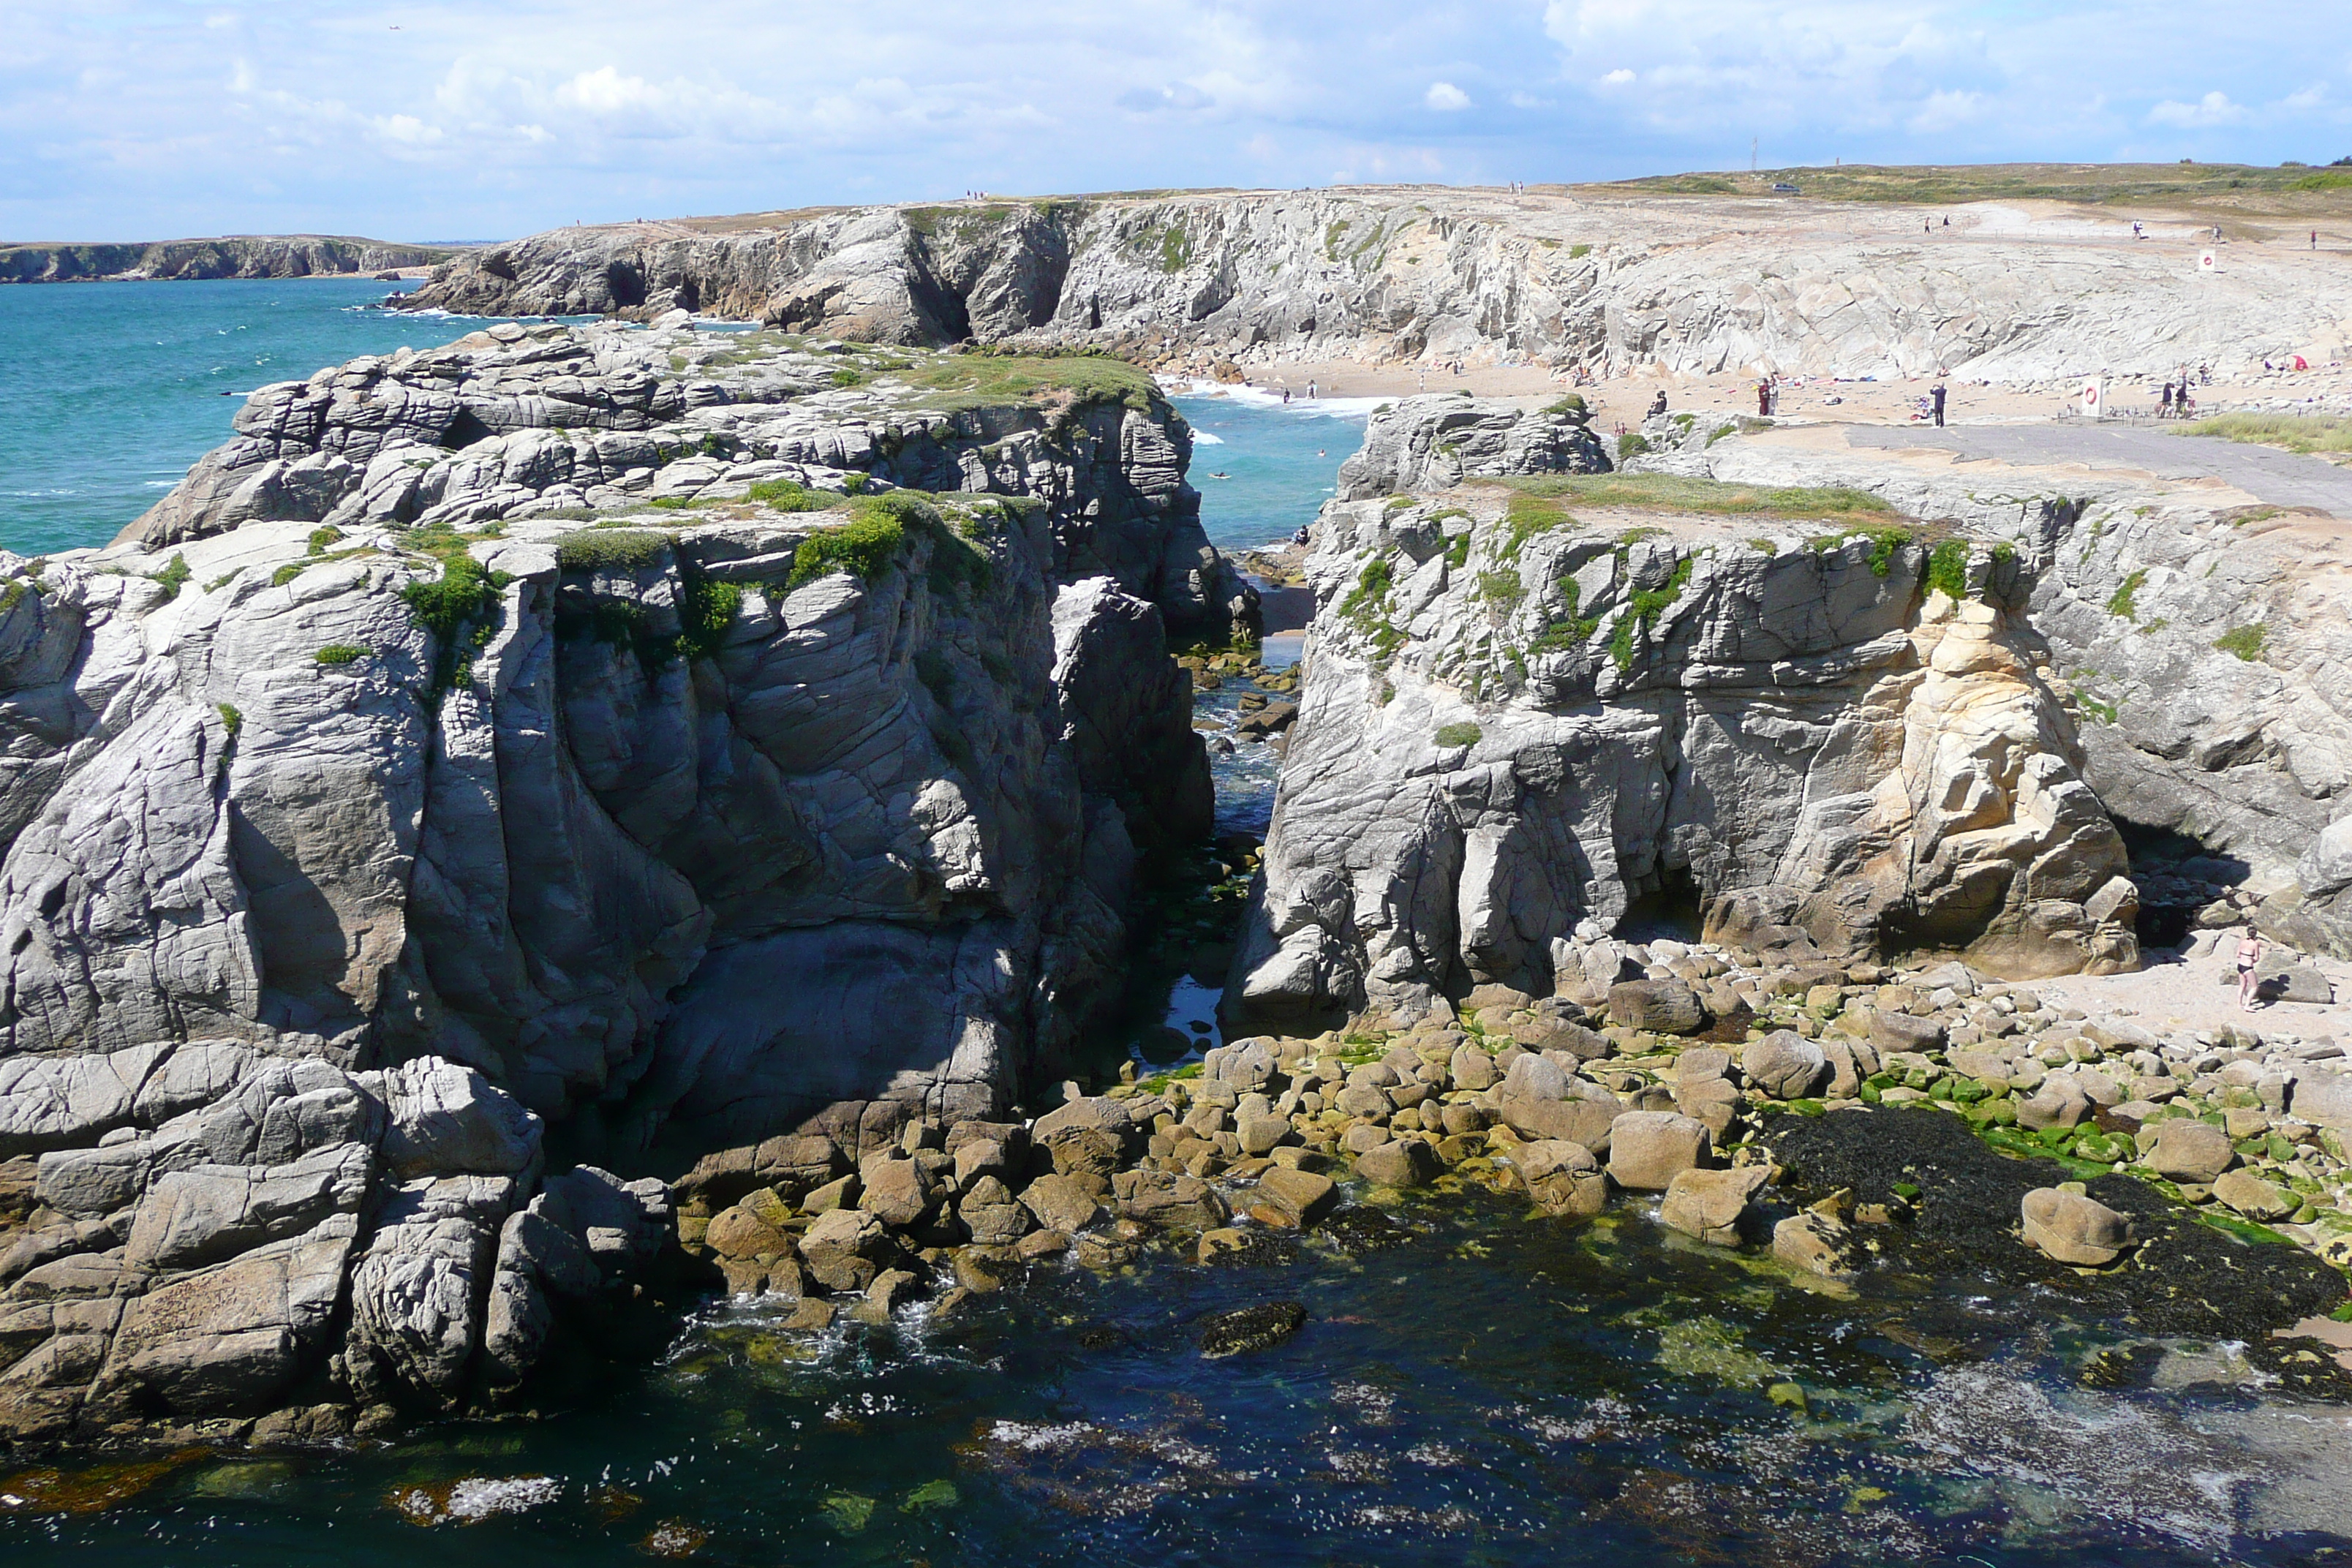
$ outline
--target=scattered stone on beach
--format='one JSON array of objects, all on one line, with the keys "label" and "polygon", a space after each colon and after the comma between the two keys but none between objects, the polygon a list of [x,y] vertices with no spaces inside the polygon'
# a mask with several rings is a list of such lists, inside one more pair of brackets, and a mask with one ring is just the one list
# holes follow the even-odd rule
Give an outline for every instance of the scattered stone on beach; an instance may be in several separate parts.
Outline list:
[{"label": "scattered stone on beach", "polygon": [[1601,1213],[1607,1203],[1607,1182],[1598,1158],[1581,1143],[1559,1140],[1544,1140],[1520,1144],[1511,1154],[1512,1166],[1529,1197],[1549,1215],[1587,1219]]},{"label": "scattered stone on beach", "polygon": [[2144,1159],[2151,1171],[2179,1183],[2209,1185],[2234,1163],[2236,1155],[2226,1133],[2221,1128],[2189,1119],[2169,1119],[2155,1125]]}]

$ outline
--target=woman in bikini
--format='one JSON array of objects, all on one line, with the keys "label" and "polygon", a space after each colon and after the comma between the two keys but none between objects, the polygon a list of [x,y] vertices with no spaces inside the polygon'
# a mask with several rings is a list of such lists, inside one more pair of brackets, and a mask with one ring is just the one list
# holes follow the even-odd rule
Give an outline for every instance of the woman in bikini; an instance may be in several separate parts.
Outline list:
[{"label": "woman in bikini", "polygon": [[2250,926],[2238,945],[2236,958],[2239,979],[2239,993],[2242,1010],[2252,1011],[2258,989],[2256,970],[2263,952],[2263,943]]}]

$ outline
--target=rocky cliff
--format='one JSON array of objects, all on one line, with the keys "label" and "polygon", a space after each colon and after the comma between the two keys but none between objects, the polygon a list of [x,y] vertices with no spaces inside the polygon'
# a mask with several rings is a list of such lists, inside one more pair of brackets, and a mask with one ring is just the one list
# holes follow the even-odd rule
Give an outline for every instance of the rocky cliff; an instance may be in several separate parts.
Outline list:
[{"label": "rocky cliff", "polygon": [[1512,354],[1617,372],[1654,364],[1683,372],[1758,369],[1847,376],[1950,372],[2003,381],[2098,371],[2158,374],[2201,362],[2223,371],[2343,340],[2340,322],[2352,318],[2352,276],[2243,248],[2217,274],[2201,274],[2178,247],[2085,246],[2084,231],[2037,233],[2005,208],[1931,236],[1908,210],[1811,204],[1386,187],[1296,193],[1221,193],[834,211],[725,233],[660,224],[562,229],[455,258],[403,303],[465,312],[656,314],[675,308],[877,342],[1115,342],[1145,351],[1200,351],[1246,360],[1502,358]]},{"label": "rocky cliff", "polygon": [[341,237],[246,237],[163,242],[0,247],[0,283],[99,280],[181,280],[223,279],[283,279],[367,273],[445,264],[459,253],[450,247],[413,246]]},{"label": "rocky cliff", "polygon": [[[667,1255],[666,1200],[589,1166],[542,1179],[562,1160],[632,1158],[658,1135],[690,1149],[820,1125],[886,1139],[904,1120],[986,1117],[1061,1068],[1080,1030],[1118,994],[1139,845],[1195,841],[1210,828],[1210,782],[1160,603],[1197,616],[1223,563],[1201,543],[1189,571],[1169,567],[1190,529],[1181,426],[1161,405],[984,394],[868,425],[841,361],[738,342],[735,379],[701,378],[687,335],[551,330],[342,368],[255,395],[240,427],[127,542],[36,562],[0,554],[0,1196],[20,1228],[0,1268],[10,1366],[0,1376],[0,1426],[21,1436],[102,1431],[143,1414],[211,1417],[302,1406],[445,1410],[518,1385],[557,1331],[600,1333]],[[938,496],[890,487],[879,472],[970,485]]]},{"label": "rocky cliff", "polygon": [[1654,473],[1328,503],[1307,569],[1318,599],[1306,688],[1232,995],[1248,1010],[1417,1019],[1489,982],[1542,994],[1583,987],[1585,949],[1624,920],[1680,903],[1711,935],[1751,949],[1856,957],[1934,950],[2020,976],[2133,966],[2137,902],[2123,840],[2084,777],[2085,756],[2048,651],[2026,616],[2033,579],[2014,547],[1943,536],[1855,489],[1762,491]]}]

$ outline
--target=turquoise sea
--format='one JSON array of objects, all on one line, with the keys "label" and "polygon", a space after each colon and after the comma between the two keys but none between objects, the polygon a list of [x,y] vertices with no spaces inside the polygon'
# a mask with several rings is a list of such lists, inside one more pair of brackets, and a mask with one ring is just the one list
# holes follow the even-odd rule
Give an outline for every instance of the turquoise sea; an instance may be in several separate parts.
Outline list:
[{"label": "turquoise sea", "polygon": [[[453,1422],[340,1452],[77,1461],[64,1473],[0,1458],[0,1563],[73,1568],[408,1564],[864,1564],[1581,1565],[1976,1564],[1978,1568],[2339,1563],[2352,1542],[2346,1413],[2267,1394],[2234,1346],[2180,1342],[1967,1272],[1873,1276],[1848,1289],[1801,1284],[1756,1256],[1680,1242],[1635,1198],[1587,1226],[1531,1217],[1523,1204],[1473,1189],[1438,1194],[1213,1268],[1172,1247],[1104,1276],[1057,1264],[944,1321],[918,1307],[888,1325],[790,1336],[765,1308],[705,1302],[655,1365],[615,1367],[576,1402],[532,1419]],[[0,289],[0,542],[23,552],[102,542],[226,432],[236,391],[469,324],[366,312],[374,283],[82,285]],[[1311,518],[1358,431],[1347,414],[1186,395],[1211,537],[1231,547],[1280,538]],[[1200,1348],[1205,1316],[1268,1300],[1299,1303],[1305,1326],[1273,1348],[1213,1361]],[[1226,824],[1261,822],[1273,769],[1263,746],[1218,763]],[[1216,994],[1188,981],[1169,1014],[1181,1025]],[[1229,715],[1231,687],[1201,710]]]},{"label": "turquoise sea", "polygon": [[366,309],[400,286],[351,278],[267,282],[95,283],[0,288],[0,546],[23,553],[104,543],[170,489],[199,456],[227,438],[244,394],[358,355],[432,345],[467,329],[444,318],[413,318]]},{"label": "turquoise sea", "polygon": [[[475,328],[478,321],[373,310],[389,293],[415,286],[355,279],[318,279],[271,282],[99,283],[0,288],[0,545],[24,554],[104,543],[169,489],[200,455],[228,437],[245,393],[360,355],[433,346]],[[1337,468],[1360,439],[1361,414],[1292,411],[1219,395],[1184,395],[1176,400],[1202,437],[1194,468],[1212,538],[1222,546],[1244,547],[1286,535],[1313,516]]]}]

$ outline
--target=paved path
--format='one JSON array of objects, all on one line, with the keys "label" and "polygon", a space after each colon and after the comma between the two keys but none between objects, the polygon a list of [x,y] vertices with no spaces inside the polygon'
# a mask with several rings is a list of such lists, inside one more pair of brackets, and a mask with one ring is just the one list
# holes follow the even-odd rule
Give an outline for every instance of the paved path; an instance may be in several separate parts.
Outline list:
[{"label": "paved path", "polygon": [[2271,505],[2315,508],[2336,517],[2352,518],[2352,468],[2340,468],[2319,458],[2210,437],[2180,437],[2164,427],[2083,423],[1930,427],[1849,426],[1845,438],[1852,448],[1927,448],[1955,451],[1962,459],[1990,459],[2027,466],[2075,462],[2094,467],[2140,469],[2168,479],[2218,478]]}]

